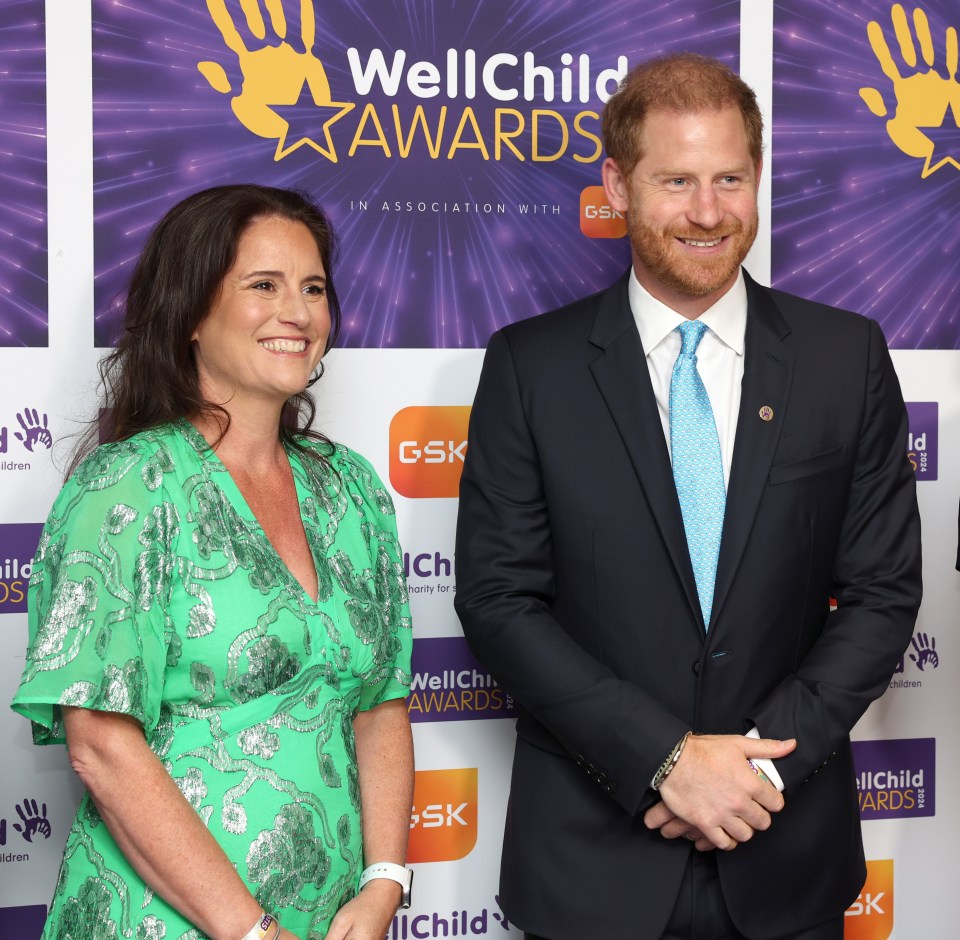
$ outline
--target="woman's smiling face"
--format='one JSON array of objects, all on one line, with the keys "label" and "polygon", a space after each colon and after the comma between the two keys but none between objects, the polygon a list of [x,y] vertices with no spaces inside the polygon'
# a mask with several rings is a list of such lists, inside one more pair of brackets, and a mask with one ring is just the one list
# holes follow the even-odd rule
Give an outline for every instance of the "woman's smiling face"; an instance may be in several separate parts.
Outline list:
[{"label": "woman's smiling face", "polygon": [[201,388],[208,401],[235,407],[265,399],[281,403],[304,389],[325,351],[331,324],[326,292],[326,274],[316,242],[305,224],[273,216],[254,219],[241,236],[235,262],[225,275],[213,305],[192,336]]}]

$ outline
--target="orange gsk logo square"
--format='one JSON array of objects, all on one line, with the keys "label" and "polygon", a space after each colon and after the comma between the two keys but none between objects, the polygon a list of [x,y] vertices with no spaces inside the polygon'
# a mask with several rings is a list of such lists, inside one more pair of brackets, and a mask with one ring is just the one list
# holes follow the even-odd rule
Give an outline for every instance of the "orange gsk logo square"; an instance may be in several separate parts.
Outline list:
[{"label": "orange gsk logo square", "polygon": [[625,217],[612,208],[607,201],[604,187],[596,185],[583,188],[580,198],[580,226],[582,234],[590,238],[621,238],[627,233]]},{"label": "orange gsk logo square", "polygon": [[866,882],[858,898],[845,913],[844,940],[888,940],[892,933],[894,921],[894,905],[893,860],[869,860],[867,864],[867,877]]},{"label": "orange gsk logo square", "polygon": [[402,409],[393,418],[390,425],[390,481],[395,490],[401,495],[412,498],[441,497],[458,497],[459,484],[467,448],[467,429],[471,410],[469,406],[415,406]]},{"label": "orange gsk logo square", "polygon": [[411,863],[458,860],[469,854],[476,844],[478,812],[478,768],[416,771],[413,809],[411,816],[407,861]]}]

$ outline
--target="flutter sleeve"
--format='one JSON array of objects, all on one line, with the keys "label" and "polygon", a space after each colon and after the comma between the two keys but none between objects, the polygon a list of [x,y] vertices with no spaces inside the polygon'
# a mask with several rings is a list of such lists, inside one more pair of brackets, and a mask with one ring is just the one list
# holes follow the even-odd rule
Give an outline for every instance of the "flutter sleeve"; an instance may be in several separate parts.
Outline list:
[{"label": "flutter sleeve", "polygon": [[363,598],[357,595],[347,604],[349,617],[367,655],[363,657],[362,684],[359,708],[364,710],[391,699],[407,697],[411,680],[412,625],[402,553],[398,539],[395,508],[390,494],[369,462],[354,452],[338,447],[338,469],[361,521],[360,525],[366,556],[363,574],[365,585]]},{"label": "flutter sleeve", "polygon": [[40,745],[65,741],[60,706],[66,705],[131,715],[142,723],[148,735],[158,722],[166,661],[165,623],[179,522],[177,507],[165,497],[164,474],[171,469],[165,452],[135,441],[101,446],[83,462],[57,497],[41,536],[29,584],[28,601],[29,640],[23,677],[11,707],[33,722],[34,741]]}]

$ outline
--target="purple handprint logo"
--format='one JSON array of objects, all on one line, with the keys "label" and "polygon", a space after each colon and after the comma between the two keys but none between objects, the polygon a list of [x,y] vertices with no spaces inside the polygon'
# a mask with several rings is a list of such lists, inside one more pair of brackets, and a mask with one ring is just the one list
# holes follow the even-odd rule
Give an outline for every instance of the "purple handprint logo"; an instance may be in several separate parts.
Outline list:
[{"label": "purple handprint logo", "polygon": [[47,839],[51,836],[51,826],[47,818],[47,807],[45,802],[38,810],[37,801],[26,798],[22,804],[16,804],[16,810],[22,822],[13,824],[14,828],[22,835],[25,841],[34,842],[34,836],[38,834]]},{"label": "purple handprint logo", "polygon": [[911,643],[916,653],[909,653],[909,657],[922,672],[926,666],[936,669],[939,665],[939,657],[936,651],[936,643],[935,638],[924,633],[918,633],[913,637]]},{"label": "purple handprint logo", "polygon": [[34,452],[38,445],[42,445],[47,449],[51,448],[53,439],[48,427],[47,413],[42,415],[42,420],[36,409],[25,408],[22,413],[17,413],[17,419],[24,433],[15,432],[15,437],[20,440],[28,451]]}]

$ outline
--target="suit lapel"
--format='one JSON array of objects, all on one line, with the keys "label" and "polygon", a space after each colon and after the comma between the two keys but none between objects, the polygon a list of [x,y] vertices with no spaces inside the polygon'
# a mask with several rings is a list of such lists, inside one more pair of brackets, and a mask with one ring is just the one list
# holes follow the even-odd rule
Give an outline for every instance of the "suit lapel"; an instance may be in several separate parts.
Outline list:
[{"label": "suit lapel", "polygon": [[644,492],[671,559],[681,578],[689,604],[698,618],[702,618],[669,456],[641,341],[629,306],[628,291],[629,273],[606,292],[601,299],[590,342],[601,351],[590,364],[591,372],[615,424]]},{"label": "suit lapel", "polygon": [[[745,348],[744,374],[715,590],[712,621],[718,618],[738,567],[766,486],[766,481],[780,435],[787,404],[793,369],[793,353],[783,341],[790,331],[768,291],[758,285],[744,272],[748,297],[748,308]],[[772,419],[764,420],[760,413],[763,408],[772,409]]]}]

